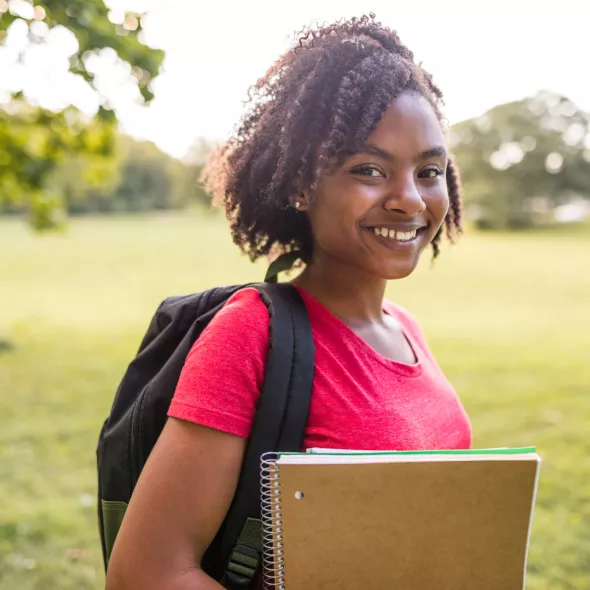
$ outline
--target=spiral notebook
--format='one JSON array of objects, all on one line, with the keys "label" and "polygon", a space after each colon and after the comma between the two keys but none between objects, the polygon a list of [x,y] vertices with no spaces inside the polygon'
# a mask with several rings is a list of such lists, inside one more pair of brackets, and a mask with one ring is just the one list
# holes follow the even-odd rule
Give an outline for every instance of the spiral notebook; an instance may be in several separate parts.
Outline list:
[{"label": "spiral notebook", "polygon": [[265,588],[287,590],[431,590],[523,590],[525,583],[526,561],[540,463],[540,459],[534,448],[464,451],[402,452],[375,452],[311,450],[306,453],[266,454],[262,459],[262,499]]}]

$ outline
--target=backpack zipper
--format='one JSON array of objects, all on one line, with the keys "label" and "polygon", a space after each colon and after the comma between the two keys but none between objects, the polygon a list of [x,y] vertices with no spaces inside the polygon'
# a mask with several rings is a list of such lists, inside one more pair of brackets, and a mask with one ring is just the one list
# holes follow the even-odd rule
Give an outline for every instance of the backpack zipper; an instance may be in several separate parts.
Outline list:
[{"label": "backpack zipper", "polygon": [[141,467],[141,463],[142,459],[141,454],[142,450],[141,429],[139,428],[140,422],[141,407],[145,396],[145,389],[140,395],[132,411],[130,429],[130,467],[131,485],[130,494],[131,494],[138,480]]}]

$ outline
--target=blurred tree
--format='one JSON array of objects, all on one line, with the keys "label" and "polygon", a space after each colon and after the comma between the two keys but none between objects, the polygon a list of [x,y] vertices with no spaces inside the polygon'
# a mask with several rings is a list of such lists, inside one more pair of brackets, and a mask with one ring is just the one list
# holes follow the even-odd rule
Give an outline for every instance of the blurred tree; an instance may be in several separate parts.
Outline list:
[{"label": "blurred tree", "polygon": [[549,217],[554,207],[577,197],[590,198],[590,119],[587,113],[581,111],[567,98],[547,92],[543,92],[531,98],[494,107],[482,116],[453,126],[449,140],[461,170],[466,201],[480,227],[491,228],[525,228]]},{"label": "blurred tree", "polygon": [[53,194],[61,196],[63,206],[68,214],[78,214],[96,212],[108,212],[116,209],[113,200],[114,192],[120,181],[120,169],[122,165],[121,157],[120,138],[114,136],[115,148],[109,157],[98,158],[83,152],[67,157],[63,162],[59,163],[48,177],[45,189],[47,194]]},{"label": "blurred tree", "polygon": [[[76,154],[58,165],[49,176],[46,188],[48,194],[62,194],[65,209],[71,214],[101,213],[119,211],[131,212],[138,211],[181,209],[194,203],[203,204],[209,200],[198,183],[200,165],[195,161],[180,161],[164,153],[152,142],[136,140],[128,136],[115,136],[116,149],[112,158],[98,160],[85,154]],[[205,154],[208,147],[204,146]]]},{"label": "blurred tree", "polygon": [[28,46],[21,49],[16,59],[22,61],[26,51],[32,47],[46,43],[48,32],[64,27],[74,35],[78,46],[70,57],[69,71],[83,78],[96,94],[100,105],[95,116],[90,120],[73,106],[68,106],[56,112],[33,105],[21,89],[12,88],[9,102],[0,105],[0,206],[25,204],[30,211],[33,225],[39,229],[47,229],[59,222],[59,215],[63,212],[60,194],[51,192],[49,178],[56,168],[67,157],[80,155],[87,159],[88,169],[98,176],[114,171],[107,161],[115,146],[116,116],[109,101],[97,85],[95,69],[88,67],[107,50],[114,51],[121,62],[129,66],[129,74],[146,104],[154,97],[149,84],[157,76],[164,53],[141,44],[142,14],[127,13],[121,25],[114,24],[109,18],[109,11],[102,0],[45,0],[34,5],[33,0],[0,0],[0,51],[13,27],[26,27],[28,34]]},{"label": "blurred tree", "polygon": [[130,138],[125,138],[124,156],[120,172],[120,181],[113,194],[113,200],[117,209],[127,211],[140,211],[156,209],[164,210],[182,208],[187,204],[189,195],[184,191],[184,170],[182,164],[159,150],[154,143],[146,141],[135,141]]},{"label": "blurred tree", "polygon": [[204,187],[200,180],[203,169],[211,152],[214,148],[214,144],[205,138],[199,137],[189,149],[183,160],[185,167],[185,178],[186,190],[191,197],[196,203],[207,206],[211,205],[211,196],[206,192]]}]

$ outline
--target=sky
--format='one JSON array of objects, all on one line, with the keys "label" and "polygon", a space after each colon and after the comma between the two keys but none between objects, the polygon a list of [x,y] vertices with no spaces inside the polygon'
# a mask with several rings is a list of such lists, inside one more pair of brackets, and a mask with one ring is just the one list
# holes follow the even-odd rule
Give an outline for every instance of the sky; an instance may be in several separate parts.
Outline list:
[{"label": "sky", "polygon": [[[590,2],[583,0],[494,0],[399,1],[391,0],[299,0],[289,3],[273,0],[107,0],[114,22],[121,18],[121,10],[149,10],[144,24],[146,44],[166,50],[163,71],[152,86],[157,96],[148,108],[138,106],[137,91],[126,83],[128,73],[108,54],[94,65],[101,88],[115,104],[124,131],[139,138],[152,140],[166,152],[181,158],[198,138],[223,139],[239,120],[247,89],[290,44],[295,30],[315,21],[323,22],[373,11],[383,23],[398,31],[403,41],[430,72],[445,95],[446,114],[451,124],[480,114],[497,104],[520,99],[544,89],[564,94],[590,112],[590,82],[587,75],[590,55]],[[69,101],[91,112],[96,106],[96,98],[83,82],[67,74],[67,54],[72,51],[72,40],[65,31],[53,32],[53,50],[43,49],[23,64],[13,65],[10,52],[24,42],[23,32],[16,27],[0,55],[0,102],[7,100],[4,90],[22,86],[40,105],[54,107]]]}]

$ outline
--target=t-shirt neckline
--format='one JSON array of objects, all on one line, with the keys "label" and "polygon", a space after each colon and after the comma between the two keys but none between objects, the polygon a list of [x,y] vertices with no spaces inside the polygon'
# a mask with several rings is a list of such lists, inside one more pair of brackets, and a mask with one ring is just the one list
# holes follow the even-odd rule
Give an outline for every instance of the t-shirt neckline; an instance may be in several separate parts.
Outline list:
[{"label": "t-shirt neckline", "polygon": [[413,352],[417,362],[413,364],[408,364],[388,358],[381,354],[373,348],[343,321],[329,310],[325,305],[307,291],[298,285],[294,285],[301,295],[319,309],[322,313],[327,318],[351,339],[371,357],[382,365],[389,369],[407,376],[417,376],[422,373],[423,365],[423,360],[418,346],[416,342],[408,332],[405,327],[403,320],[398,315],[394,305],[386,301],[383,302],[383,312],[390,316],[395,318],[399,323],[403,334]]}]

